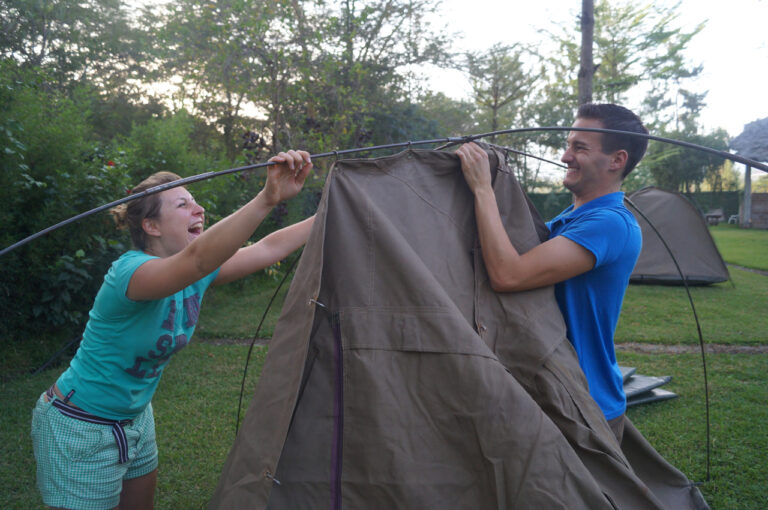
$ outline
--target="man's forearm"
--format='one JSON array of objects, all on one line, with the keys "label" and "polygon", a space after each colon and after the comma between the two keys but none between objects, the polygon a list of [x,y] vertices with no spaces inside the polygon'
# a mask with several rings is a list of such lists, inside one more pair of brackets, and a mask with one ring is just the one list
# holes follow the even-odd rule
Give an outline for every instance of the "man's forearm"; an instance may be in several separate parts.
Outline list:
[{"label": "man's forearm", "polygon": [[520,255],[510,240],[503,225],[494,193],[491,187],[484,187],[475,191],[475,210],[479,236],[483,258],[493,288],[497,291],[509,290],[514,283],[514,276],[516,272],[516,267],[520,260]]}]

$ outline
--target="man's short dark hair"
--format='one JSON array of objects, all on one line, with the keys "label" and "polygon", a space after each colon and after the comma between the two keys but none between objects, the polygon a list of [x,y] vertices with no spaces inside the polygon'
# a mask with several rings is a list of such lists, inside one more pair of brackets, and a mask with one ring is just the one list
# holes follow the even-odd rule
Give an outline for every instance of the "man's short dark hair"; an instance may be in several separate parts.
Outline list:
[{"label": "man's short dark hair", "polygon": [[[648,134],[647,130],[638,116],[629,109],[615,104],[607,103],[601,104],[587,103],[580,106],[577,113],[577,118],[598,120],[602,123],[604,128],[608,129]],[[645,154],[648,144],[648,139],[643,137],[610,133],[602,133],[602,153],[609,154],[617,150],[626,150],[628,154],[627,162],[622,175],[622,179],[632,171]]]}]

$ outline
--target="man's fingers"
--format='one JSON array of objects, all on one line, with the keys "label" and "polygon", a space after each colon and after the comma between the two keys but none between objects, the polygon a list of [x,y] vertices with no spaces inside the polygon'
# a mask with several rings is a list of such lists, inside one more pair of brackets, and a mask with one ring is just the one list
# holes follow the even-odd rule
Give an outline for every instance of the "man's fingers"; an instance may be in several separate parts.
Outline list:
[{"label": "man's fingers", "polygon": [[468,164],[479,162],[487,158],[487,153],[472,141],[461,146],[455,152],[463,163],[470,163]]}]

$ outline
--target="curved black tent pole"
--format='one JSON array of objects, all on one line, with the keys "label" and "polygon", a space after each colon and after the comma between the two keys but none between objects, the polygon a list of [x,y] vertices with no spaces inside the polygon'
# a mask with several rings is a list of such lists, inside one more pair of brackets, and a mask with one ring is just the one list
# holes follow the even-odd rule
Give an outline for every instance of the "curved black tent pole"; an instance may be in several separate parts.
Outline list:
[{"label": "curved black tent pole", "polygon": [[[560,131],[582,131],[620,134],[645,138],[706,152],[768,172],[768,165],[737,155],[688,142],[647,134],[616,130],[596,128],[555,127],[541,127],[508,129],[460,137],[448,137],[436,139],[415,141],[333,151],[312,155],[312,159],[371,151],[440,143],[445,143],[439,149],[445,148],[455,144],[468,142],[489,136],[535,132]],[[264,167],[274,164],[267,162],[217,171],[213,171],[184,178],[154,187],[139,193],[116,200],[72,217],[38,232],[1,250],[0,257],[25,244],[52,231],[89,216],[126,202],[169,189],[209,179],[215,177]],[[709,461],[709,407],[704,346],[699,323],[691,295],[683,277],[698,329],[704,366],[705,388],[707,416],[707,482],[710,478]],[[254,342],[273,300],[285,281],[285,277],[277,289],[266,309],[253,340],[248,355],[249,359]],[[562,167],[564,165],[513,149],[501,147],[505,150],[537,159]],[[643,215],[660,238],[670,254],[681,275],[682,273],[672,253],[659,233],[647,218]],[[244,371],[241,399],[246,375]],[[238,409],[238,422],[238,426],[240,409]],[[639,211],[634,204],[631,205]]]},{"label": "curved black tent pole", "polygon": [[[130,201],[177,187],[221,176],[269,166],[275,164],[271,162],[266,162],[217,171],[212,171],[188,177],[153,187],[139,193],[133,194],[84,212],[51,226],[5,248],[0,251],[1,256],[29,242],[50,232],[91,215]],[[409,142],[334,151],[310,156],[315,159],[332,156],[368,151],[402,147],[413,145],[430,144],[453,141],[453,138],[443,138],[439,139]]]},{"label": "curved black tent pole", "polygon": [[[737,155],[691,143],[653,135],[616,130],[595,128],[557,127],[534,127],[509,129],[460,137],[449,137],[427,140],[412,141],[390,144],[333,151],[312,155],[313,159],[371,151],[440,143],[447,144],[439,148],[447,147],[454,144],[463,143],[490,136],[534,132],[561,131],[583,131],[620,134],[645,138],[710,153],[720,157],[741,163],[768,172],[768,165]],[[25,244],[52,231],[96,213],[126,202],[169,189],[227,174],[236,173],[268,166],[274,163],[267,162],[218,171],[213,171],[188,177],[154,187],[139,193],[122,198],[77,215],[51,226],[0,250],[0,256],[4,255]]]},{"label": "curved black tent pole", "polygon": [[[710,413],[707,370],[704,342],[699,320],[689,286],[674,254],[659,231],[646,215],[635,204],[625,197],[626,202],[641,215],[660,239],[674,263],[685,287],[696,325],[702,359],[704,385],[705,407],[706,451],[706,482],[710,481],[711,450],[710,427]],[[299,258],[296,258],[276,289],[263,314],[253,338],[246,358],[241,385],[235,429],[235,435],[238,431],[244,390],[248,367],[253,347],[263,323],[276,297]],[[534,158],[559,167],[566,167],[563,164],[507,147],[490,144],[504,151]]]},{"label": "curved black tent pole", "polygon": [[446,146],[453,144],[501,134],[513,134],[533,132],[562,131],[582,131],[625,135],[647,139],[684,147],[691,149],[709,153],[717,156],[747,165],[768,172],[768,164],[761,163],[751,159],[735,154],[692,143],[659,136],[641,133],[617,130],[598,128],[556,127],[532,127],[530,128],[521,128],[509,129],[467,136],[457,139],[450,140]]},{"label": "curved black tent pole", "polygon": [[639,207],[630,200],[625,197],[625,201],[647,222],[662,243],[672,260],[683,282],[696,324],[702,361],[705,398],[706,432],[706,482],[710,482],[710,412],[707,369],[704,340],[694,303],[687,280],[681,269],[675,256],[671,249],[661,234],[647,216],[641,211]]},{"label": "curved black tent pole", "polygon": [[301,251],[293,261],[278,285],[275,290],[263,313],[259,323],[250,343],[245,362],[241,384],[241,387],[239,396],[237,413],[235,425],[235,436],[237,436],[239,429],[241,411],[243,398],[249,363],[255,342],[257,340],[262,326],[270,309],[287,278],[292,272],[295,266],[300,259]]},{"label": "curved black tent pole", "polygon": [[[660,240],[671,258],[684,285],[694,318],[697,330],[702,361],[704,385],[705,407],[706,449],[706,482],[711,481],[710,470],[711,460],[710,449],[711,445],[710,428],[710,409],[706,358],[704,341],[700,323],[690,289],[685,276],[673,252],[662,235],[648,217],[643,213],[641,209],[628,198],[625,197],[625,201],[645,220]],[[532,156],[523,152],[503,146],[499,149],[510,152],[527,156]],[[564,167],[565,165],[543,158],[534,156],[535,158],[554,165]]]}]

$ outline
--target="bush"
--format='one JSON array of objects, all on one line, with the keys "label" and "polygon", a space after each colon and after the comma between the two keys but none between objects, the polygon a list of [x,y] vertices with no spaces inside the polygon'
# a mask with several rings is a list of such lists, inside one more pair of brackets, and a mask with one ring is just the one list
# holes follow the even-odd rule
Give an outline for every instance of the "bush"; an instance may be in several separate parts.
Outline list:
[{"label": "bush", "polygon": [[[110,162],[109,151],[92,143],[85,103],[48,89],[45,75],[31,71],[22,71],[5,62],[0,74],[0,115],[3,119],[0,131],[0,164],[3,170],[0,180],[0,218],[4,222],[0,242],[5,247],[60,221],[101,204],[105,196],[114,196],[125,188],[126,180],[121,171]],[[62,329],[80,328],[106,267],[123,246],[114,237],[114,229],[106,215],[100,215],[51,233],[5,255],[0,266],[0,312],[4,319],[0,324],[0,337],[4,340],[22,340],[29,334],[55,334]]]}]

